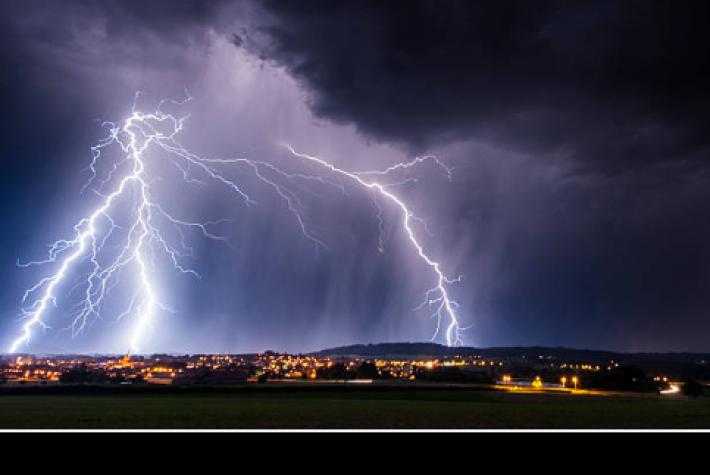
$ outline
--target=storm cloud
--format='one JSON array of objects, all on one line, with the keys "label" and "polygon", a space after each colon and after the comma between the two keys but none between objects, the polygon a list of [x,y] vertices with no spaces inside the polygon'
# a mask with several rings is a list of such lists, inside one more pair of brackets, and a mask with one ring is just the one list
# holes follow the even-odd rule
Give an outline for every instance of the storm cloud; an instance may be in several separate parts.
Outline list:
[{"label": "storm cloud", "polygon": [[547,0],[534,2],[522,1],[373,2],[369,1],[323,2],[265,2],[274,19],[262,28],[270,40],[262,45],[261,53],[284,66],[313,92],[311,104],[317,113],[335,120],[353,122],[367,134],[419,148],[470,137],[530,153],[567,155],[593,162],[606,170],[619,171],[657,161],[680,160],[705,160],[709,138],[708,113],[710,66],[708,47],[710,40],[709,8],[706,2],[692,0],[681,5],[650,1],[588,1],[574,2]]},{"label": "storm cloud", "polygon": [[[266,36],[253,50],[284,67],[310,91],[310,105],[317,115],[356,126],[368,137],[397,143],[414,153],[435,150],[466,169],[456,179],[466,184],[447,203],[459,211],[450,218],[464,224],[458,230],[467,237],[493,233],[504,242],[482,244],[470,238],[468,262],[475,263],[477,252],[498,254],[485,282],[475,279],[478,321],[496,329],[496,341],[510,335],[537,335],[545,341],[594,346],[596,340],[612,346],[641,349],[655,346],[705,348],[709,329],[710,262],[706,245],[710,236],[708,172],[710,165],[710,10],[706,2],[593,1],[422,2],[265,2],[270,18],[258,31]],[[471,144],[487,144],[499,151],[482,150]],[[487,191],[497,182],[505,183],[500,189]]]},{"label": "storm cloud", "polygon": [[[192,150],[221,158],[242,154],[276,163],[288,163],[277,143],[286,140],[304,153],[319,154],[351,170],[381,167],[424,153],[434,153],[455,169],[451,183],[435,169],[422,168],[418,182],[397,188],[434,232],[421,238],[451,276],[464,276],[451,291],[460,304],[467,345],[553,345],[632,350],[707,350],[710,339],[710,237],[709,14],[706,2],[604,1],[419,2],[321,1],[50,1],[3,1],[0,19],[2,111],[2,216],[6,231],[0,256],[3,273],[0,329],[4,335],[15,331],[18,299],[38,274],[13,267],[17,258],[37,257],[49,240],[65,237],[92,199],[79,196],[90,147],[101,134],[100,120],[118,120],[129,110],[135,91],[144,91],[145,104],[189,90],[195,98],[182,142]],[[153,349],[163,351],[308,350],[348,343],[429,339],[434,321],[411,311],[432,283],[403,241],[395,210],[386,210],[385,254],[377,252],[378,226],[370,197],[349,188],[346,193],[310,185],[299,188],[308,224],[330,247],[318,252],[300,234],[291,214],[272,192],[235,169],[234,175],[260,203],[252,209],[234,204],[233,198],[214,189],[165,188],[172,205],[182,204],[190,218],[230,218],[235,225],[225,229],[235,247],[196,243],[201,281],[171,281],[177,314],[167,317]],[[118,331],[109,315],[86,335],[71,341],[51,330],[37,340],[37,348],[48,351],[124,351],[110,335]]]}]

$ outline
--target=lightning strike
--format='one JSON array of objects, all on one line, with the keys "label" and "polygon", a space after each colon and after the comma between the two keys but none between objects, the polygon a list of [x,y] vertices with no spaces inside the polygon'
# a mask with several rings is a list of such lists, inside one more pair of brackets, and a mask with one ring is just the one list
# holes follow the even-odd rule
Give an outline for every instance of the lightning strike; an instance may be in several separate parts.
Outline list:
[{"label": "lightning strike", "polygon": [[[248,205],[256,204],[239,185],[225,176],[216,166],[220,164],[239,164],[247,166],[256,177],[271,188],[283,199],[299,225],[303,235],[318,247],[326,246],[308,231],[301,213],[302,205],[296,194],[265,175],[264,169],[289,179],[313,179],[325,184],[328,180],[286,173],[265,162],[242,159],[219,160],[200,157],[187,151],[177,140],[177,136],[183,129],[188,116],[178,117],[163,110],[167,104],[180,106],[192,99],[188,96],[185,101],[163,100],[153,113],[144,113],[136,109],[137,95],[131,114],[120,126],[109,122],[102,124],[110,133],[91,149],[92,159],[88,169],[91,175],[82,192],[91,189],[101,198],[101,202],[89,216],[80,220],[74,227],[75,235],[70,239],[57,241],[51,245],[46,259],[17,265],[21,267],[56,265],[56,271],[25,291],[22,301],[21,316],[23,320],[20,334],[9,347],[8,352],[15,353],[29,343],[36,328],[48,329],[45,317],[51,308],[57,306],[58,288],[69,280],[72,273],[82,273],[80,266],[88,262],[90,267],[69,294],[79,287],[85,288],[80,301],[73,308],[70,328],[73,336],[82,333],[93,319],[98,319],[104,302],[112,288],[117,285],[119,273],[130,272],[137,287],[127,309],[120,313],[119,320],[134,314],[135,320],[129,345],[133,353],[138,353],[152,328],[156,309],[170,310],[160,299],[156,289],[153,263],[156,251],[162,251],[176,271],[200,278],[199,274],[182,263],[192,253],[186,242],[184,229],[198,230],[207,239],[228,241],[210,229],[224,221],[194,222],[176,217],[152,197],[151,187],[158,177],[152,176],[148,166],[154,159],[148,152],[152,150],[165,152],[168,162],[177,169],[187,184],[205,184],[209,182],[224,186]],[[107,147],[119,146],[123,156],[113,163],[104,179],[99,179],[99,166]],[[106,248],[119,228],[128,230],[119,237],[118,251],[105,263]],[[131,203],[128,224],[117,225],[120,200]],[[181,238],[178,246],[170,242],[163,229],[165,225],[171,226]],[[113,190],[107,194],[103,190],[114,183]]]},{"label": "lightning strike", "polygon": [[[364,189],[372,191],[376,195],[384,198],[400,210],[402,217],[402,229],[419,257],[434,273],[436,280],[436,285],[425,293],[425,302],[416,309],[426,306],[435,306],[434,316],[437,322],[436,328],[432,340],[437,338],[441,330],[442,319],[449,318],[446,326],[445,335],[448,346],[454,346],[462,344],[461,333],[464,329],[460,325],[456,312],[459,307],[458,303],[450,297],[447,287],[451,284],[461,281],[461,277],[450,279],[444,273],[439,262],[434,260],[424,249],[413,228],[413,222],[419,222],[424,228],[426,232],[430,233],[425,220],[416,216],[408,205],[388,188],[402,183],[387,184],[369,180],[365,177],[372,176],[385,176],[394,171],[411,168],[426,161],[433,161],[445,171],[450,180],[452,176],[452,170],[433,156],[418,157],[411,161],[399,163],[380,171],[350,172],[340,168],[321,158],[298,152],[290,144],[283,144],[293,157],[299,158],[324,168],[335,174],[348,179]],[[376,198],[374,202],[378,211],[377,216],[380,233],[379,250],[383,251],[383,241],[382,236],[383,224],[382,217],[383,211]]]},{"label": "lightning strike", "polygon": [[[137,109],[138,93],[130,115],[122,124],[107,122],[103,125],[110,133],[91,148],[90,177],[81,192],[92,191],[101,199],[95,210],[74,225],[74,237],[53,242],[44,260],[17,264],[21,267],[49,265],[55,267],[54,272],[41,279],[23,294],[21,310],[22,324],[20,334],[9,347],[9,353],[15,353],[29,344],[35,330],[50,328],[46,320],[50,308],[58,306],[58,297],[72,294],[78,289],[83,289],[80,300],[71,308],[69,328],[74,336],[83,333],[89,324],[101,317],[102,307],[113,288],[119,285],[119,275],[129,273],[135,288],[127,307],[117,316],[119,321],[129,316],[135,318],[129,344],[132,353],[139,353],[153,327],[157,310],[171,311],[160,298],[156,283],[156,253],[163,253],[174,271],[200,278],[198,273],[184,264],[185,259],[192,256],[192,249],[187,243],[186,230],[198,231],[204,238],[230,243],[212,229],[227,220],[195,222],[177,217],[153,196],[152,187],[159,178],[150,165],[162,158],[175,168],[185,184],[200,185],[211,184],[224,187],[248,206],[256,204],[241,187],[221,171],[224,166],[243,167],[260,182],[273,190],[293,216],[304,238],[311,241],[317,250],[327,246],[308,227],[303,215],[304,205],[296,192],[287,185],[297,180],[329,186],[346,194],[343,178],[372,193],[373,201],[378,211],[379,251],[384,252],[384,203],[389,202],[401,212],[403,232],[424,264],[433,271],[437,284],[425,293],[425,301],[417,308],[433,307],[437,325],[432,341],[439,335],[443,320],[447,320],[445,333],[447,344],[453,346],[461,343],[461,328],[456,313],[459,306],[449,295],[448,286],[460,280],[447,278],[439,263],[426,252],[413,229],[416,223],[430,234],[426,221],[416,216],[408,205],[391,191],[392,187],[417,181],[411,178],[398,182],[373,181],[372,177],[383,179],[394,172],[405,170],[430,161],[442,168],[450,180],[453,171],[433,156],[419,157],[409,162],[398,163],[383,170],[348,172],[320,158],[297,152],[286,144],[291,157],[299,158],[326,170],[339,179],[330,179],[320,174],[289,173],[268,162],[241,158],[218,159],[201,157],[188,151],[177,139],[189,116],[176,116],[163,110],[167,105],[180,106],[191,100],[188,94],[184,101],[162,100],[154,112],[144,113]],[[109,171],[101,178],[99,170],[107,148],[118,146],[121,157],[109,163]],[[68,293],[59,295],[60,287],[70,282],[76,273],[81,277]],[[166,236],[167,227],[180,237],[177,244]]]}]

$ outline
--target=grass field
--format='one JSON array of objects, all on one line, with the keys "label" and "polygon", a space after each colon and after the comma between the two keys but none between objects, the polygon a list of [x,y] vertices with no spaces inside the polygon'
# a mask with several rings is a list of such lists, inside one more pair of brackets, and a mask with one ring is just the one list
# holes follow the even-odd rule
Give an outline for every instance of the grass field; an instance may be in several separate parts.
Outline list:
[{"label": "grass field", "polygon": [[111,391],[104,393],[80,391],[75,394],[48,394],[38,391],[28,394],[13,394],[12,390],[0,394],[0,428],[137,428],[154,429],[307,428],[455,428],[459,429],[540,428],[710,428],[710,399],[688,400],[682,397],[670,398],[654,396],[595,396],[548,394],[517,394],[501,392],[444,388],[398,388],[346,387],[335,388],[308,388],[274,387],[267,390],[222,390],[210,392],[159,392]]}]

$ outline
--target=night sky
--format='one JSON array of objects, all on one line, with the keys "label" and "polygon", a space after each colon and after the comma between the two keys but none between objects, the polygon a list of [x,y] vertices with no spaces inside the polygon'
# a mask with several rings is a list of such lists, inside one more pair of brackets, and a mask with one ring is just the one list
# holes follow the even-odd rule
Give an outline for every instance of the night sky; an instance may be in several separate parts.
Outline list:
[{"label": "night sky", "polygon": [[[710,5],[704,1],[346,1],[50,0],[4,0],[0,6],[1,174],[3,244],[0,250],[0,344],[4,347],[19,331],[18,313],[23,292],[51,268],[18,269],[15,262],[43,258],[50,242],[71,236],[73,225],[95,206],[97,195],[80,195],[92,146],[103,135],[102,120],[123,121],[138,90],[142,92],[140,105],[151,109],[164,97],[182,97],[186,88],[195,100],[183,107],[190,116],[180,142],[196,153],[217,157],[246,156],[278,164],[285,163],[282,141],[351,170],[381,168],[425,154],[434,154],[455,170],[450,183],[436,166],[422,165],[397,191],[427,222],[434,235],[421,234],[421,240],[450,276],[463,276],[453,287],[467,346],[543,345],[635,351],[710,351]],[[203,277],[159,275],[163,298],[175,312],[160,314],[146,351],[192,352],[305,351],[351,343],[429,340],[436,325],[427,312],[412,312],[434,281],[403,238],[396,209],[385,209],[385,253],[378,252],[378,223],[370,196],[354,187],[342,192],[316,184],[300,187],[307,224],[329,248],[316,250],[276,195],[242,170],[231,175],[253,194],[258,205],[249,207],[217,187],[192,188],[166,172],[157,187],[173,208],[194,219],[231,219],[221,229],[233,245],[196,239],[193,266]],[[117,321],[118,308],[107,308],[82,336],[71,337],[65,307],[58,306],[26,350],[38,352],[125,352],[126,320]]]}]

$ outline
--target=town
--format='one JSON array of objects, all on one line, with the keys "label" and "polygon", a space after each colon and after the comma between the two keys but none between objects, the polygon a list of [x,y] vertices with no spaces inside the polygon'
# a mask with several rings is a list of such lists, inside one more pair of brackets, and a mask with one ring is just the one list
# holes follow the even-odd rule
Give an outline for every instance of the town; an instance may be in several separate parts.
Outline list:
[{"label": "town", "polygon": [[9,387],[17,385],[102,384],[215,385],[225,385],[275,382],[296,383],[340,382],[345,383],[401,382],[479,384],[503,389],[562,390],[580,390],[584,388],[600,388],[667,391],[674,389],[673,380],[681,375],[645,371],[617,360],[564,361],[555,355],[509,355],[493,357],[480,354],[468,354],[434,357],[378,357],[312,354],[285,354],[268,351],[256,354],[140,355],[108,356],[53,356],[7,355],[0,358],[0,384]]}]

